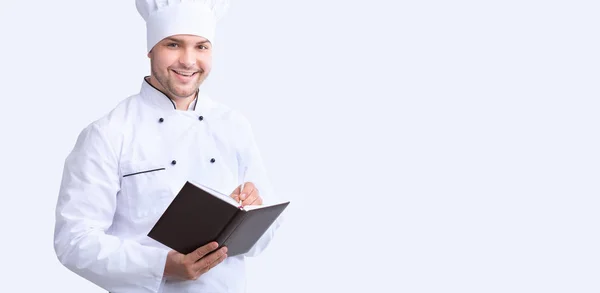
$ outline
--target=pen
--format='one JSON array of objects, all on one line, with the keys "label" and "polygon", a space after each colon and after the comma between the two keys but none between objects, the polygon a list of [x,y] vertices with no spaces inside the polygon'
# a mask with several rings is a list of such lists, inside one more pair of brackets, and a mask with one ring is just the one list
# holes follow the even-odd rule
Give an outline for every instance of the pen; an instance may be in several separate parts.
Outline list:
[{"label": "pen", "polygon": [[241,196],[244,189],[244,186],[246,174],[248,168],[245,166],[243,170],[241,182],[242,182],[240,187],[240,191],[239,202],[241,208],[242,206],[242,198]]}]

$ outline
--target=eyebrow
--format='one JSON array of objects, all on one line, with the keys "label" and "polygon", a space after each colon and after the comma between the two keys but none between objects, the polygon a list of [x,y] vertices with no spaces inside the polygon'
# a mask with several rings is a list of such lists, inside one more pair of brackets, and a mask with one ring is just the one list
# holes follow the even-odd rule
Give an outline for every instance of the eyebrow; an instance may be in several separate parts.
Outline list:
[{"label": "eyebrow", "polygon": [[[184,43],[184,41],[173,37],[168,37],[167,40],[178,43]],[[203,44],[207,43],[211,44],[211,42],[210,41],[206,39],[206,40],[201,41],[196,43],[197,44]]]}]

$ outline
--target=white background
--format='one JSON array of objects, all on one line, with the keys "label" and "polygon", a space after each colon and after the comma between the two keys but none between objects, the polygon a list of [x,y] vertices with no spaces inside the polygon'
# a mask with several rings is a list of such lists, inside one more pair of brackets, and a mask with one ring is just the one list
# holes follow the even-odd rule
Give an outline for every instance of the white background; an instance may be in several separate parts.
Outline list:
[{"label": "white background", "polygon": [[[286,223],[269,249],[258,258],[250,260],[248,292],[600,292],[599,181],[600,169],[599,110],[600,74],[598,1],[366,1],[316,0],[294,1],[259,0],[235,2],[219,26],[213,73],[202,88],[221,101],[244,112],[251,121],[277,192],[292,201]],[[11,292],[104,292],[59,265],[52,247],[54,209],[64,160],[82,128],[114,107],[122,99],[138,91],[143,76],[149,73],[149,61],[145,55],[145,26],[132,1],[37,1],[2,1],[0,8],[1,161],[4,167],[1,175],[3,202],[0,222],[2,259],[1,288]]]}]

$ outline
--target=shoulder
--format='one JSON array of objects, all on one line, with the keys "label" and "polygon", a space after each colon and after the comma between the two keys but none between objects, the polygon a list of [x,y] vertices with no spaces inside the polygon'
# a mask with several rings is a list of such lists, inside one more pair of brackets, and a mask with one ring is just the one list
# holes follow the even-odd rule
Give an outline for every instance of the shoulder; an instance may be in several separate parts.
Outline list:
[{"label": "shoulder", "polygon": [[130,110],[136,108],[131,105],[135,103],[138,95],[131,95],[122,100],[109,111],[102,116],[92,121],[83,127],[80,132],[76,141],[75,150],[81,150],[91,148],[104,148],[112,152],[117,153],[117,149],[122,139],[123,126],[130,119],[131,115]]},{"label": "shoulder", "polygon": [[122,100],[112,109],[101,117],[92,122],[88,126],[88,128],[95,128],[103,131],[108,134],[112,133],[117,132],[121,129],[126,122],[128,122],[135,113],[131,113],[136,111],[138,107],[135,106],[139,103],[140,95],[132,95]]}]

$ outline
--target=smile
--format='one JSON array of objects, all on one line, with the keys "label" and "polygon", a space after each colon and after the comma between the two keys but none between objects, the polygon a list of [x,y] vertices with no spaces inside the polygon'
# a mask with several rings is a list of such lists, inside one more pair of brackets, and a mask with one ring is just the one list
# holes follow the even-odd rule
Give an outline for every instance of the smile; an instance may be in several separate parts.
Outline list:
[{"label": "smile", "polygon": [[181,71],[171,70],[178,75],[186,77],[190,77],[198,73],[197,71],[191,72]]}]

